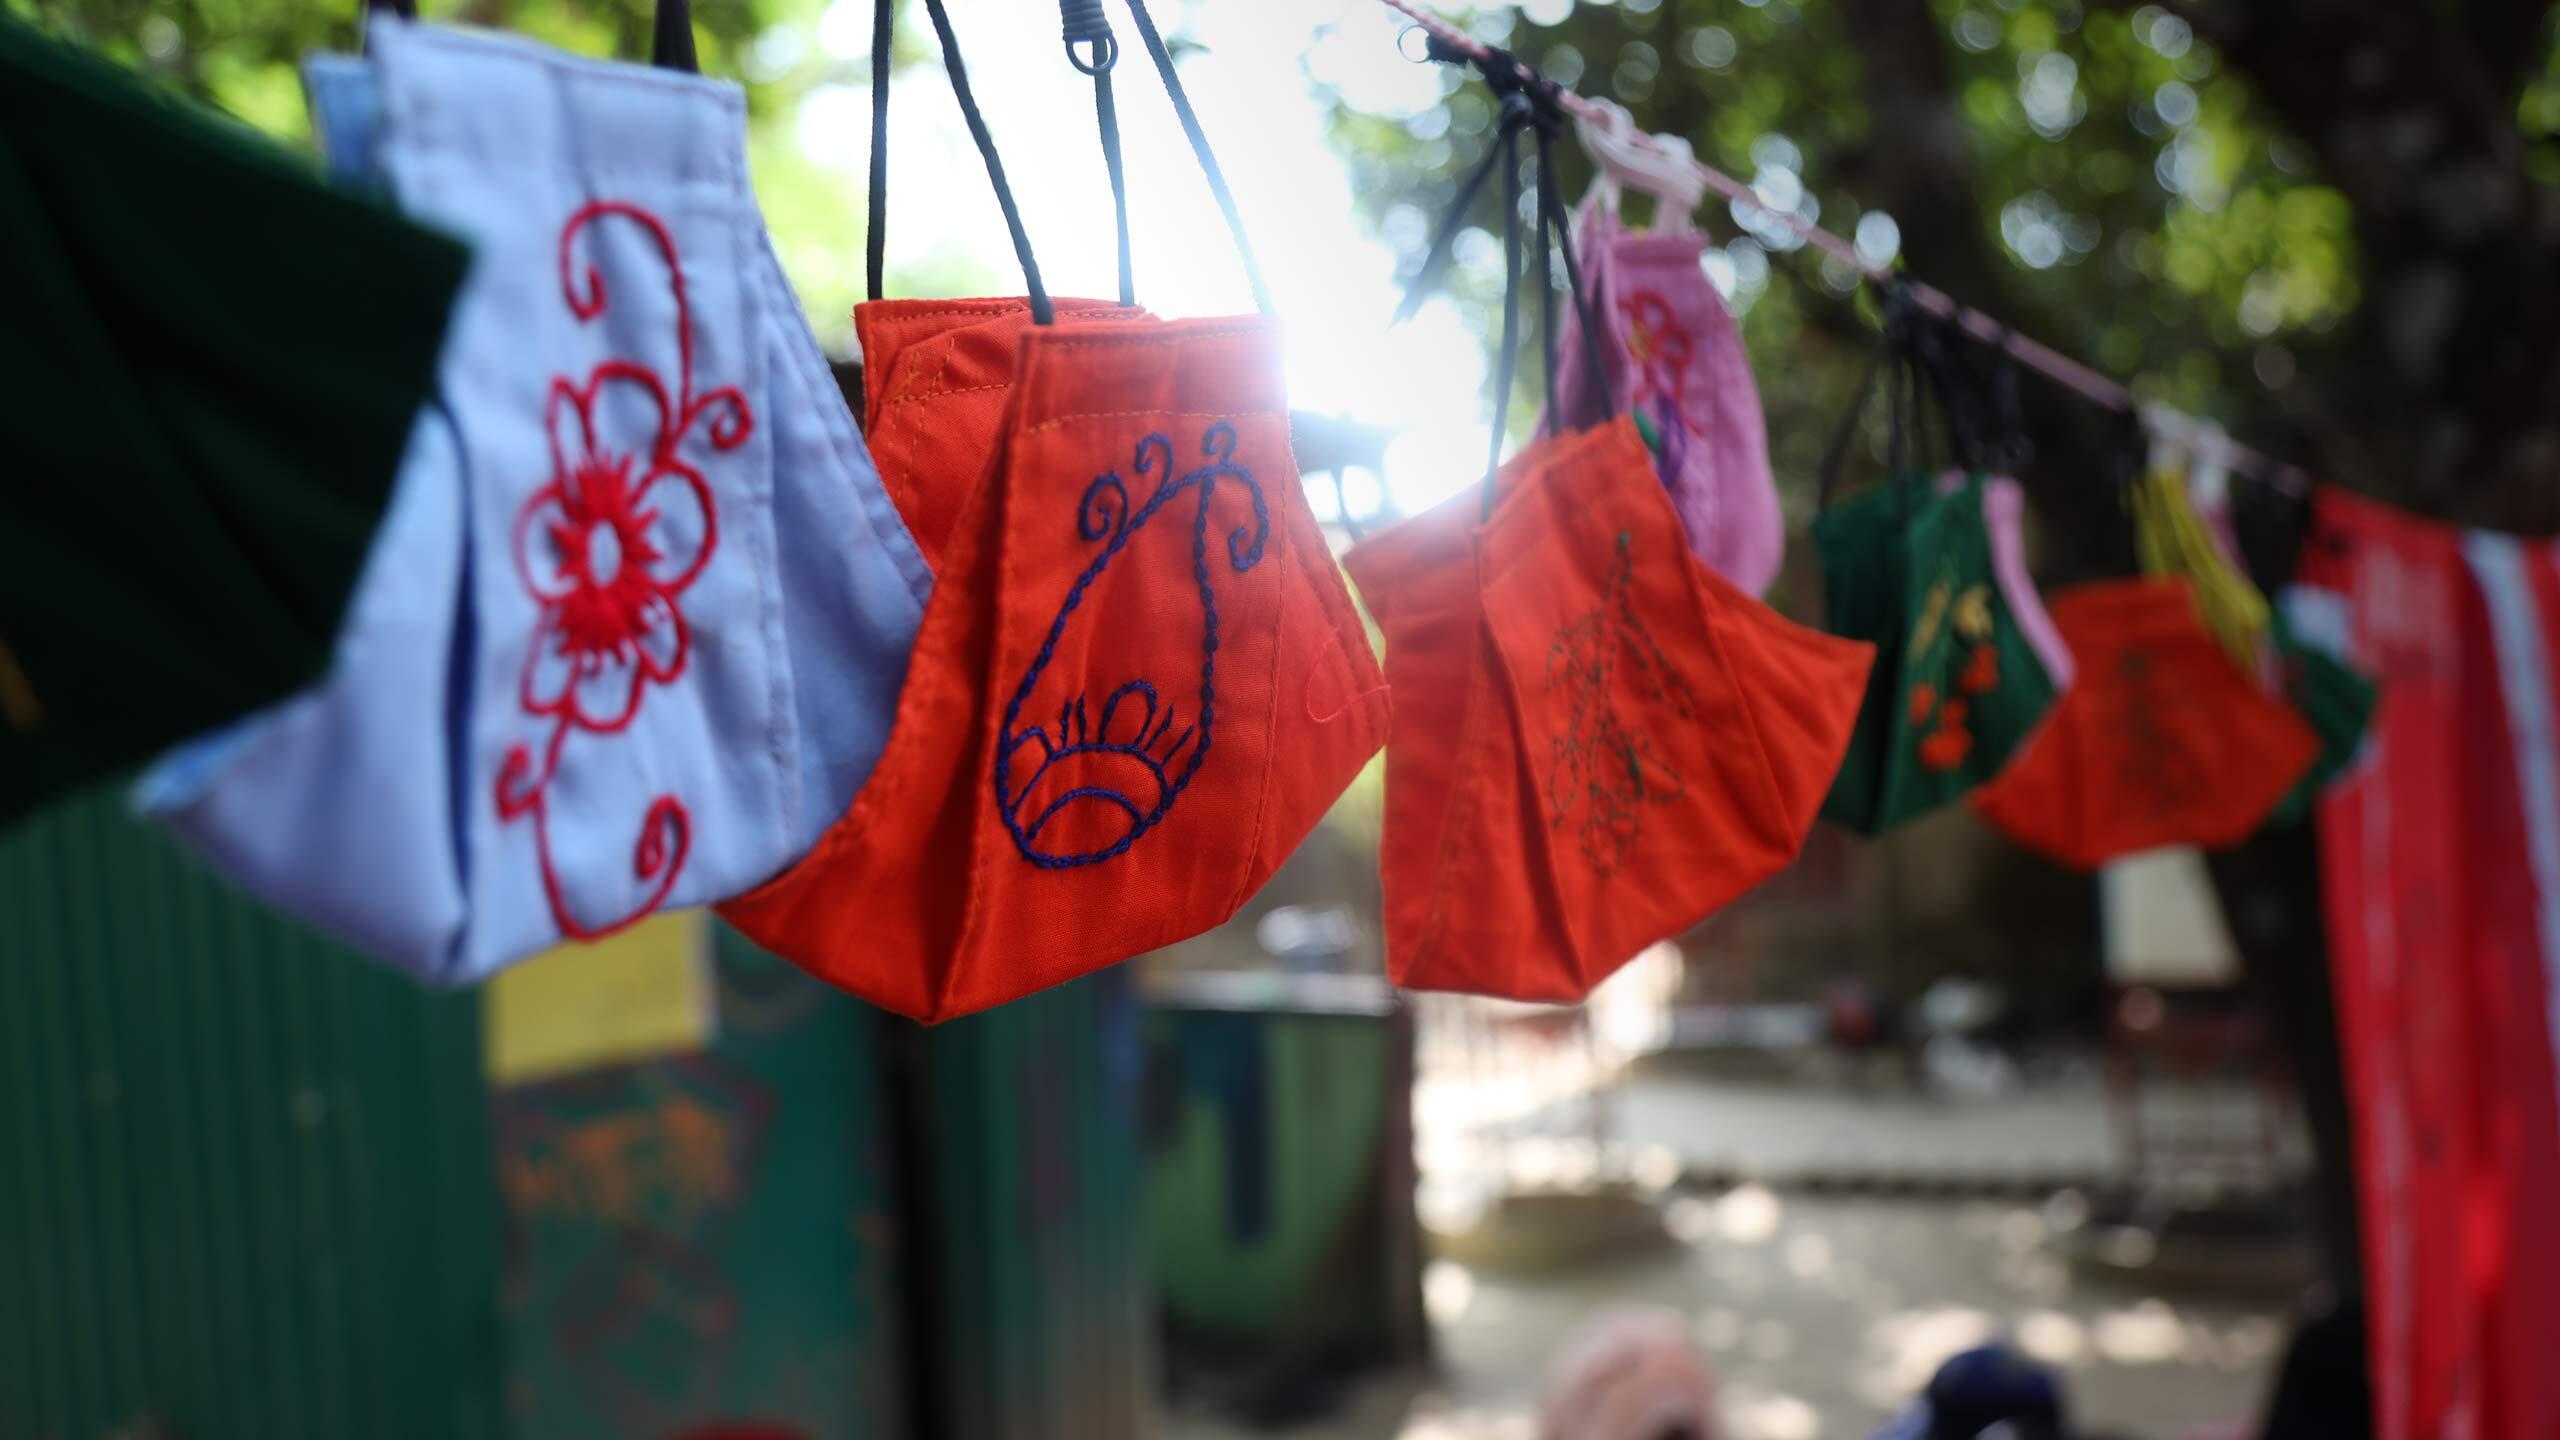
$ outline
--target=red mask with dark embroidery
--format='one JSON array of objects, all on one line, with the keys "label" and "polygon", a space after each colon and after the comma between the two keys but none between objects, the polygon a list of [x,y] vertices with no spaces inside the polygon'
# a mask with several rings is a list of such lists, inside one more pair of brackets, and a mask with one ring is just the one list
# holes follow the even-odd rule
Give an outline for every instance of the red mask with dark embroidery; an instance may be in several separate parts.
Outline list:
[{"label": "red mask with dark embroidery", "polygon": [[2167,845],[2229,846],[2253,833],[2317,758],[2319,739],[2288,706],[2266,695],[2206,630],[2186,581],[2172,579],[2100,581],[2062,592],[2050,605],[2051,616],[2075,658],[2074,681],[2006,770],[1972,797],[1977,811],[2012,838],[2063,862],[2091,869],[2118,856]]},{"label": "red mask with dark embroidery", "polygon": [[1198,933],[1225,920],[1286,858],[1383,740],[1387,709],[1382,683],[1291,461],[1273,328],[1262,319],[1038,327],[1025,332],[997,454],[953,524],[887,753],[851,811],[792,872],[721,910],[756,941],[875,1003],[926,1020],[970,1013]]},{"label": "red mask with dark embroidery", "polygon": [[1471,491],[1356,548],[1346,560],[1387,640],[1387,675],[1399,698],[1388,763],[1384,867],[1390,976],[1401,985],[1549,1001],[1577,999],[1645,946],[1684,930],[1793,860],[1826,792],[1862,697],[1873,647],[1827,637],[1787,622],[1695,559],[1632,422],[1623,418],[1588,433],[1535,443],[1501,471],[1493,516],[1477,525],[1480,497]]}]

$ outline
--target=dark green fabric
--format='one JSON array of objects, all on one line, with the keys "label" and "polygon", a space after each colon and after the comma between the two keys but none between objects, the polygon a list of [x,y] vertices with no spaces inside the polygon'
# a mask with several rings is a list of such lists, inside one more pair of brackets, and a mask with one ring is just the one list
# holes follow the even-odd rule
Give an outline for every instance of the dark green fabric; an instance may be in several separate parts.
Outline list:
[{"label": "dark green fabric", "polygon": [[2380,695],[2374,682],[2324,651],[2300,643],[2277,608],[2271,633],[2282,669],[2286,697],[2319,738],[2321,748],[2311,769],[2269,816],[2269,824],[2295,824],[2309,815],[2320,793],[2355,760]]},{"label": "dark green fabric", "polygon": [[1996,578],[1982,504],[1982,477],[1974,475],[1950,494],[1917,479],[1878,488],[1817,516],[1812,533],[1823,564],[1827,627],[1836,635],[1873,642],[1879,650],[1857,725],[1822,814],[1851,829],[1871,835],[1951,803],[1996,775],[2053,704],[2055,690],[2039,656],[2016,623]]},{"label": "dark green fabric", "polygon": [[310,166],[233,123],[161,96],[119,69],[0,15],[0,259],[11,279],[0,302],[0,434],[9,437],[0,507],[0,823],[49,797],[284,696],[319,676],[423,397],[467,259],[463,248],[372,203],[328,190]]}]

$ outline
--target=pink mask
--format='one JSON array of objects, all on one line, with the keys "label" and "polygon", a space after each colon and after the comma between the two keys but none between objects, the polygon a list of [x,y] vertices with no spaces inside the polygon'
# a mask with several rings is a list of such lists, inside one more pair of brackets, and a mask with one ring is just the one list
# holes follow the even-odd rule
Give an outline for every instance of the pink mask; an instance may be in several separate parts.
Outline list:
[{"label": "pink mask", "polygon": [[1738,588],[1757,596],[1776,578],[1783,556],[1783,520],[1768,458],[1766,429],[1757,390],[1738,328],[1702,269],[1706,238],[1693,230],[1632,231],[1621,227],[1612,201],[1597,194],[1582,207],[1575,244],[1594,311],[1605,319],[1601,361],[1608,373],[1596,376],[1570,306],[1556,348],[1558,410],[1545,424],[1577,429],[1599,423],[1614,408],[1643,415],[1656,436],[1657,464],[1694,554]]}]

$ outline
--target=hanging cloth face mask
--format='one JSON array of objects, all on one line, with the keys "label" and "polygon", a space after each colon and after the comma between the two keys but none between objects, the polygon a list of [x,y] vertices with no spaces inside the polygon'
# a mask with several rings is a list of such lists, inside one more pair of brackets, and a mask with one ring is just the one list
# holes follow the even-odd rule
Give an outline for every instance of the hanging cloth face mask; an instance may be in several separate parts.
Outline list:
[{"label": "hanging cloth face mask", "polygon": [[[800,866],[721,911],[747,935],[836,985],[909,1016],[933,1021],[984,1009],[1196,934],[1226,920],[1283,862],[1383,741],[1388,706],[1373,658],[1292,463],[1275,327],[1268,318],[1058,324],[1015,225],[1031,296],[992,458],[955,513],[891,740],[872,782]],[[1014,211],[939,0],[926,0],[952,78],[1008,215]],[[1132,5],[1163,72],[1172,66],[1141,6]]]},{"label": "hanging cloth face mask", "polygon": [[[1889,295],[1884,369],[1892,405],[1891,480],[1841,505],[1827,503],[1875,372],[1823,463],[1823,506],[1812,531],[1823,562],[1827,629],[1877,644],[1879,656],[1849,749],[1822,809],[1826,818],[1862,833],[1874,834],[1948,804],[1995,776],[2053,705],[2057,670],[2068,675],[2068,656],[2026,574],[2019,523],[2022,504],[2015,483],[1977,469],[1980,398],[1965,391],[1929,322]],[[1935,396],[1965,470],[1929,486],[1911,472],[1906,424],[1924,404],[1924,385]]]},{"label": "hanging cloth face mask", "polygon": [[[1024,336],[1033,324],[1027,299],[872,300],[853,312],[864,365],[866,439],[882,479],[929,565],[937,566],[960,511],[995,447],[1008,404]],[[1144,310],[1062,297],[1056,303],[1059,324],[1153,320]]]},{"label": "hanging cloth face mask", "polygon": [[[1383,862],[1389,978],[1403,986],[1552,1001],[1576,1000],[1648,944],[1682,931],[1794,859],[1845,740],[1872,652],[1789,624],[1694,558],[1634,423],[1623,415],[1584,433],[1540,438],[1484,484],[1355,547],[1346,560],[1384,636],[1398,708],[1388,759]],[[1499,448],[1517,323],[1516,135],[1537,124],[1536,101],[1512,88],[1490,165],[1504,171],[1508,275],[1493,443]],[[1541,163],[1541,223],[1561,237],[1564,217]]]},{"label": "hanging cloth face mask", "polygon": [[1756,384],[1738,327],[1702,268],[1707,241],[1688,221],[1699,199],[1695,191],[1662,195],[1653,232],[1626,229],[1618,217],[1618,183],[1612,161],[1631,141],[1621,110],[1616,134],[1581,122],[1601,174],[1579,216],[1575,243],[1603,344],[1588,352],[1580,343],[1578,312],[1568,309],[1557,345],[1559,414],[1549,418],[1548,427],[1587,428],[1620,411],[1638,416],[1650,428],[1660,473],[1695,555],[1747,594],[1760,595],[1775,579],[1783,559],[1784,521],[1769,460],[1766,428]]},{"label": "hanging cloth face mask", "polygon": [[2189,584],[2181,579],[2138,579],[2087,583],[2056,595],[2052,613],[2077,661],[2076,681],[2006,772],[1973,796],[1976,810],[2010,837],[2061,862],[2089,869],[2122,855],[2166,845],[2225,846],[2250,836],[2313,765],[2321,742],[2286,703],[2267,697],[2206,629]]},{"label": "hanging cloth face mask", "polygon": [[469,258],[454,241],[318,182],[305,165],[242,128],[168,99],[121,70],[0,14],[0,245],[13,275],[0,320],[0,429],[11,436],[7,509],[0,521],[0,825],[45,800],[280,699],[319,676],[386,504]]},{"label": "hanging cloth face mask", "polygon": [[2134,501],[2136,548],[2145,574],[2187,579],[2206,624],[2237,664],[2254,673],[2259,668],[2270,625],[2270,607],[2196,509],[2190,493],[2192,463],[2220,464],[2216,456],[2198,451],[2217,443],[2210,433],[2198,433],[2167,444],[2155,440],[2153,461],[2135,484]]},{"label": "hanging cloth face mask", "polygon": [[559,940],[607,934],[659,908],[705,903],[765,881],[806,849],[862,783],[881,747],[929,582],[763,236],[745,180],[742,99],[735,87],[653,69],[574,60],[523,42],[376,20],[364,61],[314,61],[317,116],[341,172],[375,176],[409,212],[472,238],[478,255],[442,366],[442,402],[422,420],[327,683],[242,727],[189,745],[146,776],[137,798],[245,887],[434,981],[471,980]]}]

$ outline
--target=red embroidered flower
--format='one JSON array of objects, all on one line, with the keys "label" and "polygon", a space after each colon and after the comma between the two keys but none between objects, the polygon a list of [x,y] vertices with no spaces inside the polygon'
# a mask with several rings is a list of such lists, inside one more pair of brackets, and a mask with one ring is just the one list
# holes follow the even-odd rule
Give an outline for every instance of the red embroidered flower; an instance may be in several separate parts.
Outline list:
[{"label": "red embroidered flower", "polygon": [[1926,724],[1937,705],[1938,698],[1934,687],[1925,680],[1914,684],[1908,695],[1909,723],[1914,726]]},{"label": "red embroidered flower", "polygon": [[1971,748],[1971,736],[1961,729],[1943,728],[1922,741],[1918,748],[1921,760],[1930,768],[1941,771],[1952,770],[1962,763]]},{"label": "red embroidered flower", "polygon": [[1985,642],[1975,650],[1959,682],[1961,689],[1970,694],[1984,694],[1996,688],[1998,683],[1998,657],[1996,647]]},{"label": "red embroidered flower", "polygon": [[539,742],[511,746],[496,777],[494,797],[501,820],[530,819],[542,886],[562,935],[588,940],[612,933],[656,910],[670,896],[690,853],[691,819],[682,797],[666,792],[650,800],[632,853],[631,874],[649,888],[639,901],[600,921],[576,914],[552,849],[549,790],[570,733],[622,731],[639,715],[646,685],[676,681],[686,666],[690,631],[677,599],[704,569],[718,540],[711,487],[678,451],[697,430],[712,452],[734,451],[751,435],[755,419],[741,389],[727,386],[695,394],[694,339],[682,265],[672,236],[657,217],[628,202],[599,199],[572,213],[560,233],[559,278],[567,310],[580,323],[601,318],[610,302],[603,270],[577,261],[576,240],[588,226],[610,216],[640,227],[664,261],[674,320],[677,384],[672,398],[658,370],[623,359],[604,359],[580,382],[555,374],[544,404],[552,471],[518,512],[512,548],[519,579],[541,609],[519,686],[522,709],[549,722]]},{"label": "red embroidered flower", "polygon": [[515,558],[525,584],[543,610],[521,679],[522,707],[594,731],[619,730],[636,716],[646,684],[673,681],[685,667],[690,633],[677,599],[701,572],[717,542],[711,490],[698,472],[676,456],[669,397],[655,375],[634,365],[599,366],[583,390],[564,380],[556,383],[548,404],[554,478],[525,502],[515,529]]}]

